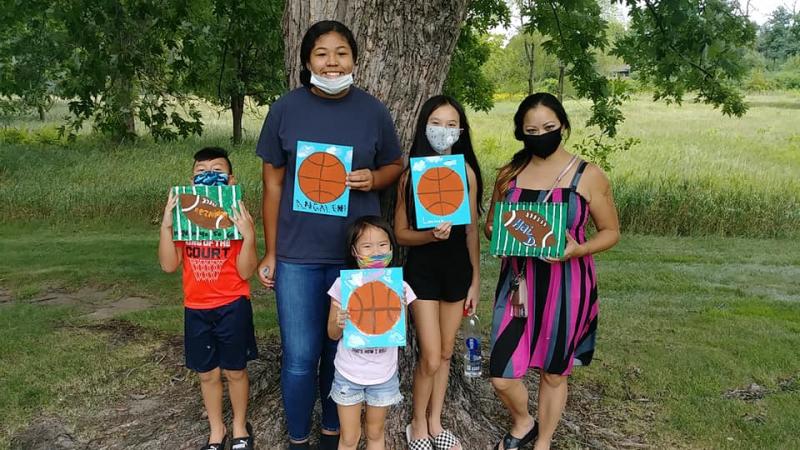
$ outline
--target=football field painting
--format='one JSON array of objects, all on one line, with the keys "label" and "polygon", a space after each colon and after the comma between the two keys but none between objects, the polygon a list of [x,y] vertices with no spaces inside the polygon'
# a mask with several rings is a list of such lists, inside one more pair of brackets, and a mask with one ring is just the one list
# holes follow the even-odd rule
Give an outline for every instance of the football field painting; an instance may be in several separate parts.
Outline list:
[{"label": "football field painting", "polygon": [[173,211],[173,241],[218,241],[243,239],[241,235],[233,223],[230,217],[233,210],[238,208],[238,202],[241,198],[241,187],[237,185],[225,186],[177,186],[172,188],[174,194],[178,196],[178,203]]},{"label": "football field painting", "polygon": [[566,243],[565,226],[567,208],[565,203],[538,203],[526,202],[518,203],[496,202],[494,211],[492,235],[490,250],[493,255],[500,256],[549,257],[560,258],[563,254]]}]

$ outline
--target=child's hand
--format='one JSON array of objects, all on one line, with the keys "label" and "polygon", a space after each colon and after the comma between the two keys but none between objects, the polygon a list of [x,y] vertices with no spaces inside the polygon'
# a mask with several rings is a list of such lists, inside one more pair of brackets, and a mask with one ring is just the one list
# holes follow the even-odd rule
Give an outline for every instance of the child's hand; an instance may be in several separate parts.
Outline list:
[{"label": "child's hand", "polygon": [[162,220],[162,227],[169,228],[173,227],[173,216],[172,212],[177,204],[178,198],[174,193],[171,188],[168,193],[168,199],[167,203],[165,207],[164,214]]},{"label": "child's hand", "polygon": [[240,200],[238,201],[239,211],[234,209],[230,217],[241,234],[244,239],[250,239],[255,237],[255,228],[253,219],[245,207],[244,203]]},{"label": "child's hand", "polygon": [[451,231],[452,226],[451,222],[443,222],[435,227],[432,231],[435,240],[440,241],[448,239]]},{"label": "child's hand", "polygon": [[373,172],[369,169],[358,169],[360,170],[355,170],[347,174],[346,181],[346,185],[352,189],[369,192],[372,188],[374,180]]},{"label": "child's hand", "polygon": [[473,315],[476,313],[479,301],[480,295],[480,289],[479,285],[472,284],[468,290],[468,291],[464,307],[464,310],[468,312],[469,315]]},{"label": "child's hand", "polygon": [[343,309],[339,309],[338,313],[337,314],[337,323],[338,327],[343,329],[345,326],[345,322],[350,319],[349,313],[347,310]]}]

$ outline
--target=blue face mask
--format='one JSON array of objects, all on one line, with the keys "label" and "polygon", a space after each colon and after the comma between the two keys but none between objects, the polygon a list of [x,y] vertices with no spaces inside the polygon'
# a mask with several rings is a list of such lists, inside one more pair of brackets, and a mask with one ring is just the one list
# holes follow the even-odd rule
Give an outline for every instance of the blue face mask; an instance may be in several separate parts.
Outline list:
[{"label": "blue face mask", "polygon": [[225,173],[221,172],[211,171],[206,171],[196,174],[193,178],[193,184],[198,185],[214,186],[218,186],[227,185],[229,181],[229,175]]}]

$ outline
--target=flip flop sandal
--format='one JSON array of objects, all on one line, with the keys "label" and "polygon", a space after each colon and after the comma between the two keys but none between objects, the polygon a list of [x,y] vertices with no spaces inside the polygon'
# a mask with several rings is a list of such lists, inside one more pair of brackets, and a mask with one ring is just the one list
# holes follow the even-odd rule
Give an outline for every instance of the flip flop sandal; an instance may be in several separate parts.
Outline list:
[{"label": "flip flop sandal", "polygon": [[[251,424],[248,422],[246,425],[246,430],[249,436],[243,437],[233,438],[231,445],[231,450],[254,450],[254,435]],[[224,450],[224,447],[220,449]]]},{"label": "flip flop sandal", "polygon": [[460,441],[458,439],[450,430],[444,430],[436,436],[432,438],[432,442],[435,450],[448,450],[452,449],[455,445],[460,445]]},{"label": "flip flop sandal", "polygon": [[226,434],[220,443],[209,443],[202,447],[201,450],[223,450],[226,448],[227,434]]},{"label": "flip flop sandal", "polygon": [[[502,441],[503,449],[508,450],[521,450],[523,446],[532,442],[538,436],[538,423],[534,421],[534,425],[530,431],[526,435],[521,438],[516,438],[509,432],[505,434]],[[500,442],[495,446],[495,450],[500,450]]]},{"label": "flip flop sandal", "polygon": [[411,425],[409,424],[406,428],[406,435],[408,446],[408,450],[434,450],[430,439],[426,438],[412,440]]}]

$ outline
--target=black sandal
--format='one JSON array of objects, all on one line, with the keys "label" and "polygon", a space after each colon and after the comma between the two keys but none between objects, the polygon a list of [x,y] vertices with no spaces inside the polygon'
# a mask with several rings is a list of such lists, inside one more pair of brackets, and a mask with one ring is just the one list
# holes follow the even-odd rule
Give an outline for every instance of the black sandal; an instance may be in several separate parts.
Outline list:
[{"label": "black sandal", "polygon": [[500,450],[500,445],[502,442],[503,450],[511,450],[509,449],[521,450],[523,446],[533,442],[538,435],[538,423],[534,421],[534,425],[530,431],[526,435],[521,438],[516,438],[509,432],[505,434],[501,443],[496,444],[495,450]]},{"label": "black sandal", "polygon": [[223,450],[226,448],[227,438],[227,431],[220,443],[208,443],[199,450]]},{"label": "black sandal", "polygon": [[333,435],[325,434],[321,434],[318,446],[319,450],[337,450],[338,448],[340,436],[339,434]]},{"label": "black sandal", "polygon": [[[233,438],[231,445],[231,450],[254,450],[254,436],[251,424],[248,421],[246,424],[246,430],[249,436],[243,437]],[[224,446],[223,448],[220,450],[224,450]]]}]

